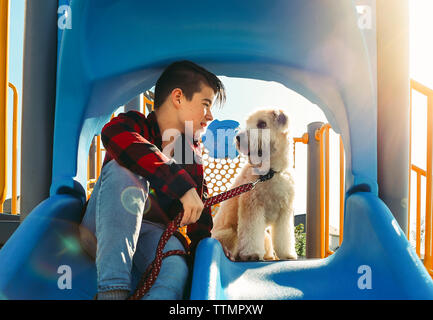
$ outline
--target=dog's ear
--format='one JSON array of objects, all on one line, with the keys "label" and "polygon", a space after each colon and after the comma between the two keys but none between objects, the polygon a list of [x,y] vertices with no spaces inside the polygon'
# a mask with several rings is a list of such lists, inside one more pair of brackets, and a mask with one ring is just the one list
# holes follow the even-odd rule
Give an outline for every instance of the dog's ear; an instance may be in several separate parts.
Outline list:
[{"label": "dog's ear", "polygon": [[288,119],[287,118],[287,117],[282,110],[279,110],[279,112],[275,111],[273,111],[273,113],[277,123],[282,126],[286,124]]}]

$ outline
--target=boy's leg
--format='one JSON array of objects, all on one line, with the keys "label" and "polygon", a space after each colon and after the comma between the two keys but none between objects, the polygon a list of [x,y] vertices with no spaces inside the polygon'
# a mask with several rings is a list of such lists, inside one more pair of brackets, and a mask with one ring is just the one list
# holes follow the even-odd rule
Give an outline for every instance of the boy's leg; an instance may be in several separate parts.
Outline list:
[{"label": "boy's leg", "polygon": [[144,209],[148,195],[148,182],[143,178],[120,166],[116,161],[112,160],[104,166],[100,176],[89,201],[87,209],[80,228],[81,241],[85,250],[92,256],[96,257],[98,296],[115,291],[121,290],[124,296],[131,290],[131,273],[133,256],[136,250]]},{"label": "boy's leg", "polygon": [[[163,260],[159,275],[149,292],[143,296],[143,300],[179,300],[183,298],[184,289],[187,281],[188,273],[188,267],[184,256],[173,255],[168,257]],[[144,220],[142,224],[136,252],[133,262],[132,275],[132,286],[131,294],[135,292],[138,283],[146,269],[155,258],[156,249],[161,236],[165,229],[164,226]],[[165,246],[163,252],[174,250],[184,250],[182,243],[173,235]]]}]

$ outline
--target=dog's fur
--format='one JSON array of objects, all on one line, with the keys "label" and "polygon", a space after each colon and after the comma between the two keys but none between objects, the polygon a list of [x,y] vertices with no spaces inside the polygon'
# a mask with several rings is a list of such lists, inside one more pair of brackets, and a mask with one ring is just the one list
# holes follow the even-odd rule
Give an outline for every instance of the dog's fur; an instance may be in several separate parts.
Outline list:
[{"label": "dog's fur", "polygon": [[[246,130],[237,134],[237,149],[242,153],[248,156],[249,161],[237,176],[232,187],[255,181],[262,174],[266,174],[271,167],[276,173],[270,180],[256,184],[255,189],[223,202],[220,207],[214,219],[214,226],[212,232],[212,236],[220,241],[227,256],[232,260],[259,260],[298,259],[295,248],[293,203],[294,197],[294,181],[290,172],[290,143],[289,118],[282,110],[266,109],[268,110],[259,110],[251,114],[246,121]],[[265,135],[259,135],[258,144],[253,142],[251,138],[251,132],[256,128],[263,129],[269,129],[269,139],[259,139]],[[269,161],[263,160],[260,169],[251,158],[254,153],[262,155],[267,153]],[[242,143],[242,137],[248,140],[247,144]]]}]

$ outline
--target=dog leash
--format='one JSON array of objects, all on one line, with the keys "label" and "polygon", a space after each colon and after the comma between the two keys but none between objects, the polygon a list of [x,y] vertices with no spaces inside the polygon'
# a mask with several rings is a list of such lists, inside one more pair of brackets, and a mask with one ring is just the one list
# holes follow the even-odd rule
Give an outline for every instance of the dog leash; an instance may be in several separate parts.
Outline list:
[{"label": "dog leash", "polygon": [[[161,237],[158,244],[155,258],[145,271],[139,283],[135,292],[127,300],[140,300],[150,289],[156,280],[161,268],[163,259],[169,256],[176,255],[188,255],[184,250],[171,250],[165,253],[162,252],[169,239],[178,229],[182,220],[184,212],[182,210],[168,225]],[[259,177],[256,181],[238,186],[232,189],[209,198],[205,197],[204,207],[207,208],[251,190],[255,187],[257,183],[271,179],[276,172],[271,168],[268,173]]]},{"label": "dog leash", "polygon": [[260,176],[256,181],[250,183],[244,184],[232,189],[207,199],[205,199],[204,206],[205,207],[209,207],[219,203],[253,189],[257,183],[262,182],[263,182],[272,178],[275,173],[274,169],[270,169],[268,173],[265,175]]}]

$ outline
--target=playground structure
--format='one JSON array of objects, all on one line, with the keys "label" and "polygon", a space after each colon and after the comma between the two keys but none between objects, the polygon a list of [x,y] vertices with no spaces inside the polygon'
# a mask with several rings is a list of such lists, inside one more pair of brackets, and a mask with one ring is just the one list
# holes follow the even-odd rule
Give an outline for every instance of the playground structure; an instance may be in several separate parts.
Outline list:
[{"label": "playground structure", "polygon": [[[33,209],[0,252],[0,297],[8,299],[84,299],[93,297],[96,289],[94,264],[81,250],[76,235],[81,210],[86,198],[88,150],[94,137],[109,119],[113,110],[152,86],[160,72],[170,61],[186,58],[196,61],[219,75],[277,81],[298,92],[323,109],[333,129],[341,135],[345,148],[346,164],[345,181],[344,240],[337,252],[320,260],[233,263],[225,257],[219,243],[212,239],[203,240],[198,247],[193,276],[191,299],[381,299],[433,299],[433,283],[427,271],[406,238],[406,221],[392,205],[383,202],[387,196],[386,176],[390,174],[407,176],[408,169],[393,164],[384,169],[383,156],[377,152],[393,130],[385,131],[398,121],[404,121],[406,113],[384,117],[380,99],[387,74],[381,71],[384,52],[378,47],[378,71],[366,45],[365,36],[359,28],[354,3],[346,1],[277,1],[272,8],[262,1],[250,1],[247,6],[241,1],[221,1],[210,16],[203,2],[193,1],[178,10],[182,20],[174,16],[167,20],[165,5],[138,1],[74,0],[69,5],[74,18],[72,29],[63,30],[59,47],[52,157],[48,154],[44,162],[52,161],[49,197]],[[74,272],[72,289],[62,290],[58,287],[58,267],[68,265]],[[359,278],[366,269],[373,273],[373,288],[359,286]],[[431,154],[425,173],[430,182],[426,197],[431,199]],[[431,245],[426,243],[426,266],[431,268]],[[404,138],[393,145],[403,152]],[[145,20],[141,14],[149,9],[153,14]],[[376,104],[375,75],[379,80]],[[152,52],[145,50],[148,42],[153,44]],[[398,189],[391,198],[401,199]],[[378,6],[378,22],[384,16]],[[401,189],[407,189],[403,178]],[[426,215],[431,214],[431,203]]]}]

